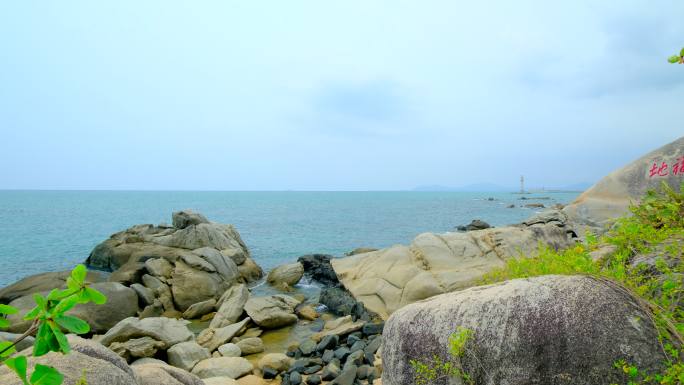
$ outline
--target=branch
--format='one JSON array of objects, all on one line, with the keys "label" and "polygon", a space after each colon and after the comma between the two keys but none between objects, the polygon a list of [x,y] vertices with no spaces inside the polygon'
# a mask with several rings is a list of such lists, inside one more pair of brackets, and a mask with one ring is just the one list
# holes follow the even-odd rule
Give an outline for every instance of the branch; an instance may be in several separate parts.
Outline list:
[{"label": "branch", "polygon": [[38,319],[34,319],[34,320],[28,330],[27,330],[20,336],[10,345],[0,351],[0,355],[1,355],[7,351],[15,347],[15,346],[26,338],[32,335],[38,330],[38,326],[39,322]]}]

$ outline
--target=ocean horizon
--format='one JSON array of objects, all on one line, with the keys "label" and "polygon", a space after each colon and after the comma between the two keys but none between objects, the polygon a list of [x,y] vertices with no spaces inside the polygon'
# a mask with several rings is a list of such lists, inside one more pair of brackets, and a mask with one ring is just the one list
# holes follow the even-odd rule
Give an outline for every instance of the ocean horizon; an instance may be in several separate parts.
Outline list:
[{"label": "ocean horizon", "polygon": [[155,224],[170,223],[172,211],[191,209],[203,214],[211,221],[235,225],[257,263],[266,271],[306,254],[323,253],[339,256],[357,247],[381,248],[401,243],[408,244],[419,233],[455,231],[455,226],[467,224],[473,219],[481,219],[495,226],[518,223],[541,209],[522,207],[531,202],[542,203],[547,207],[571,202],[580,192],[541,192],[523,195],[507,192],[403,191],[175,191],[81,190],[1,190],[0,196],[0,286],[8,285],[24,277],[42,272],[66,270],[85,260],[93,248],[112,234],[138,224],[149,223]]}]

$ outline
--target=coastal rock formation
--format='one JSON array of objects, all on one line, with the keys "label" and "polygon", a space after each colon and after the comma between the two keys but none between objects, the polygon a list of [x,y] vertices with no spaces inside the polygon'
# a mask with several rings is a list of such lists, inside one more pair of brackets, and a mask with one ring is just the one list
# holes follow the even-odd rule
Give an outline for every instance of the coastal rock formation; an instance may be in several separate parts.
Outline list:
[{"label": "coastal rock formation", "polygon": [[[90,326],[93,333],[105,333],[118,322],[128,317],[136,315],[138,308],[138,297],[135,291],[118,283],[110,282],[95,283],[91,287],[103,293],[107,298],[107,302],[102,305],[97,305],[93,303],[83,304],[76,305],[69,314],[87,321]],[[27,330],[30,326],[32,322],[22,319],[25,314],[36,306],[35,302],[32,295],[26,295],[10,302],[10,305],[20,309],[18,313],[7,316],[11,326],[6,330],[16,333],[21,333]],[[46,296],[49,291],[45,291],[40,294]]]},{"label": "coastal rock formation", "polygon": [[274,295],[262,297],[252,297],[246,303],[244,308],[248,315],[258,326],[269,329],[277,328],[289,325],[297,322],[298,318],[294,313],[295,307],[301,302],[291,297],[286,295]]},{"label": "coastal rock formation", "polygon": [[331,260],[335,273],[346,289],[369,310],[386,319],[393,312],[403,306],[432,296],[472,286],[486,273],[493,268],[502,266],[507,258],[536,254],[540,241],[556,249],[566,248],[573,244],[563,213],[556,210],[525,224],[459,233],[434,234],[430,233],[419,234],[409,246],[399,245],[377,251]]},{"label": "coastal rock formation", "polygon": [[227,290],[240,283],[252,282],[262,276],[262,269],[249,257],[249,252],[239,234],[232,226],[210,222],[203,215],[187,210],[173,213],[174,227],[146,225],[137,225],[114,235],[94,248],[86,262],[91,267],[114,270],[109,280],[132,286],[139,296],[142,309],[141,317],[158,316],[180,317],[183,313],[189,318],[199,317],[214,310],[213,301],[218,301]]},{"label": "coastal rock formation", "polygon": [[[20,297],[39,292],[48,292],[54,288],[65,289],[67,279],[70,275],[71,271],[62,271],[60,272],[50,272],[37,274],[26,277],[18,281],[13,284],[0,289],[0,303],[6,304]],[[96,283],[106,281],[105,275],[97,271],[88,271],[86,279],[87,283]]]},{"label": "coastal rock formation", "polygon": [[149,337],[163,343],[162,349],[166,350],[172,346],[182,342],[191,341],[194,339],[194,335],[186,326],[188,321],[179,320],[163,317],[156,317],[141,319],[131,317],[121,321],[113,327],[100,339],[100,343],[105,346],[109,346],[115,342],[124,342],[134,338]]},{"label": "coastal rock formation", "polygon": [[[415,383],[415,372],[409,364],[410,359],[425,360],[436,355],[448,360],[449,336],[461,326],[474,332],[469,347],[471,353],[463,356],[460,361],[476,383],[492,385],[504,384],[603,384],[621,382],[621,373],[612,366],[617,360],[625,359],[640,369],[650,373],[660,369],[665,357],[657,338],[658,334],[645,311],[632,296],[618,286],[586,276],[543,276],[527,279],[517,279],[493,285],[472,288],[439,296],[403,307],[390,317],[384,328],[382,350],[383,370],[382,381],[384,385],[407,385]],[[446,378],[434,384],[448,384]]]},{"label": "coastal rock formation", "polygon": [[274,269],[268,274],[267,279],[268,283],[274,286],[278,286],[285,285],[290,287],[296,285],[302,277],[304,273],[304,268],[302,264],[298,262],[294,262],[296,263],[287,264],[279,266]]},{"label": "coastal rock formation", "polygon": [[[28,371],[32,373],[35,363],[54,367],[64,375],[64,384],[76,384],[84,375],[89,385],[126,385],[139,384],[133,371],[121,357],[98,343],[75,336],[69,334],[68,339],[72,351],[66,355],[52,352],[40,357],[33,357],[30,348],[20,353],[28,357]],[[22,381],[18,378],[16,374],[3,365],[0,369],[0,383],[4,385],[22,385]]]},{"label": "coastal rock formation", "polygon": [[339,286],[340,284],[334,269],[333,269],[330,261],[333,257],[331,255],[323,254],[312,254],[308,255],[305,255],[298,258],[298,262],[301,263],[304,268],[304,274],[310,279],[318,282],[326,286]]},{"label": "coastal rock formation", "polygon": [[[566,206],[563,210],[578,229],[578,234],[583,235],[586,229],[602,233],[614,218],[627,213],[630,202],[639,200],[647,190],[658,188],[663,181],[678,191],[684,179],[684,172],[681,171],[684,166],[684,136],[649,153],[629,164],[609,174],[583,193],[573,202]],[[677,168],[675,173],[675,164]]]}]

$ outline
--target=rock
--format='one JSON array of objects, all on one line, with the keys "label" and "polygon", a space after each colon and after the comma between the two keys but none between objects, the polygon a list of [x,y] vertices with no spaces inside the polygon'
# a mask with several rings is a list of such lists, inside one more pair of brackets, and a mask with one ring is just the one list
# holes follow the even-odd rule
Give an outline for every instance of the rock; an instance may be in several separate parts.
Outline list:
[{"label": "rock", "polygon": [[472,288],[440,296],[404,307],[393,314],[387,322],[383,334],[384,343],[382,349],[383,383],[387,385],[414,384],[414,372],[408,360],[434,356],[447,357],[448,337],[460,326],[474,331],[470,351],[476,352],[477,356],[464,355],[460,360],[465,368],[478,368],[475,382],[485,384],[545,384],[556,383],[561,375],[573,383],[592,384],[619,383],[623,375],[612,366],[614,362],[624,358],[642,370],[651,373],[661,370],[665,357],[657,338],[658,334],[649,320],[649,315],[638,306],[636,300],[617,286],[586,276],[544,276],[527,279],[517,279],[493,285]]},{"label": "rock", "polygon": [[295,309],[295,313],[302,319],[308,320],[311,321],[315,320],[319,315],[317,311],[310,305],[298,305]]},{"label": "rock", "polygon": [[201,345],[207,348],[212,352],[222,345],[228,342],[242,331],[250,320],[250,318],[245,318],[245,319],[237,323],[220,328],[208,328],[202,331],[197,338],[197,342]]},{"label": "rock", "polygon": [[192,369],[199,361],[210,358],[210,354],[208,350],[193,341],[177,343],[167,350],[167,355],[169,364],[187,371],[191,371]]},{"label": "rock", "polygon": [[278,375],[278,371],[269,367],[264,367],[262,370],[262,375],[264,379],[273,379]]},{"label": "rock", "polygon": [[240,265],[238,267],[240,274],[244,281],[248,283],[255,282],[262,278],[263,272],[261,268],[254,262],[252,258],[246,258],[244,262]]},{"label": "rock", "polygon": [[525,204],[524,207],[529,208],[545,208],[544,204],[540,203],[528,203],[530,204]]},{"label": "rock", "polygon": [[295,371],[290,374],[289,383],[292,385],[298,385],[302,383],[302,377],[300,373]]},{"label": "rock", "polygon": [[346,256],[350,256],[360,254],[376,251],[379,249],[373,248],[359,247],[361,248],[357,248],[349,252],[345,253]]},{"label": "rock", "polygon": [[266,381],[259,377],[254,375],[248,375],[241,378],[237,381],[239,385],[265,385],[269,384]]},{"label": "rock", "polygon": [[316,347],[316,351],[321,352],[322,352],[328,349],[334,349],[337,345],[339,342],[339,336],[335,335],[328,335],[324,337],[323,337],[317,345]]},{"label": "rock", "polygon": [[218,358],[209,358],[201,361],[193,368],[192,373],[201,378],[220,377],[228,377],[233,379],[237,379],[253,371],[253,365],[245,359],[240,357],[220,357]]},{"label": "rock", "polygon": [[329,311],[337,315],[345,315],[352,314],[353,310],[357,303],[356,299],[347,291],[345,289],[337,287],[323,287],[320,294],[319,302],[327,307]]},{"label": "rock", "polygon": [[304,268],[302,264],[298,262],[295,263],[287,264],[279,266],[274,269],[268,274],[267,278],[267,282],[272,285],[275,286],[282,284],[293,286],[301,279],[304,273]]},{"label": "rock", "polygon": [[362,330],[363,334],[369,336],[371,335],[382,334],[382,333],[384,326],[384,322],[380,322],[378,323],[367,323],[363,326]]},{"label": "rock", "polygon": [[229,287],[230,283],[221,280],[217,274],[196,269],[181,261],[177,261],[172,276],[173,283],[171,287],[174,303],[180,311],[185,311],[193,304],[213,298],[217,298],[221,294]]},{"label": "rock", "polygon": [[344,323],[332,329],[325,330],[321,332],[315,334],[310,337],[315,341],[321,341],[324,337],[332,335],[341,336],[360,330],[365,325],[365,321],[357,321],[355,322],[350,322]]},{"label": "rock", "polygon": [[242,356],[242,352],[239,346],[235,344],[231,343],[226,343],[228,344],[221,345],[218,349],[219,352],[222,356],[227,357],[238,357]]},{"label": "rock", "polygon": [[456,228],[460,231],[470,231],[486,229],[492,227],[488,223],[478,219],[473,219],[470,224],[463,226],[459,226]]},{"label": "rock", "polygon": [[150,238],[150,241],[164,246],[192,250],[198,249],[204,247],[211,247],[220,250],[232,248],[242,248],[244,245],[237,232],[232,225],[226,225],[214,223],[202,223],[197,225],[193,225],[176,231],[170,234]]},{"label": "rock", "polygon": [[259,337],[255,337],[248,338],[242,339],[236,344],[240,349],[243,355],[256,354],[264,351],[264,346],[263,342]]},{"label": "rock", "polygon": [[209,299],[192,305],[183,313],[183,318],[188,319],[196,319],[215,310],[216,300],[212,298]]},{"label": "rock", "polygon": [[332,256],[324,254],[313,254],[309,255],[305,255],[298,258],[298,262],[302,264],[304,268],[304,274],[311,279],[316,281],[326,286],[335,286],[339,285],[339,281],[331,263]]},{"label": "rock", "polygon": [[[32,372],[35,364],[45,365],[55,367],[64,377],[63,384],[75,384],[85,375],[88,385],[125,385],[138,384],[134,372],[121,357],[98,343],[75,336],[67,336],[71,349],[71,353],[66,355],[52,352],[40,357],[32,357],[31,350],[25,350],[20,353],[28,357],[28,372]],[[3,365],[0,369],[0,383],[4,385],[21,385],[22,383],[15,373]]]},{"label": "rock", "polygon": [[157,277],[166,278],[166,279],[170,278],[174,268],[174,265],[172,264],[164,258],[155,258],[153,259],[149,259],[144,262],[146,270],[152,275]]},{"label": "rock", "polygon": [[238,385],[239,383],[235,380],[228,377],[209,377],[211,378],[206,378],[203,380],[205,385]]},{"label": "rock", "polygon": [[258,364],[258,368],[262,370],[266,367],[269,367],[279,372],[284,371],[288,369],[292,363],[292,359],[284,354],[280,353],[270,353],[265,355],[259,360]]},{"label": "rock", "polygon": [[224,293],[219,300],[218,306],[220,306],[213,319],[210,324],[210,328],[220,328],[235,323],[240,317],[244,311],[244,306],[249,297],[249,291],[246,285],[242,284],[232,286],[226,291]]},{"label": "rock", "polygon": [[166,347],[164,343],[147,336],[131,339],[124,342],[114,342],[109,345],[109,348],[127,361],[133,358],[139,358],[152,357],[156,354],[158,350]]},{"label": "rock", "polygon": [[306,381],[306,384],[309,385],[317,385],[321,384],[322,380],[321,381],[321,376],[315,374],[310,376],[309,376]]},{"label": "rock", "polygon": [[220,253],[224,256],[230,258],[238,266],[244,263],[248,256],[243,249],[239,248],[231,248],[227,249],[220,250]]},{"label": "rock", "polygon": [[353,365],[348,368],[343,370],[338,377],[335,378],[331,383],[331,385],[353,385],[356,378],[357,366]]},{"label": "rock", "polygon": [[[18,298],[31,295],[40,292],[48,292],[55,288],[66,289],[66,280],[70,275],[71,271],[63,271],[61,272],[51,272],[38,274],[26,277],[10,285],[0,289],[0,303],[7,304]],[[106,279],[103,274],[97,271],[88,270],[85,282],[94,283],[104,282]]]},{"label": "rock", "polygon": [[163,314],[164,310],[162,303],[158,300],[156,298],[152,304],[147,306],[140,312],[139,317],[140,318],[160,317]]},{"label": "rock", "polygon": [[172,213],[172,221],[173,227],[179,229],[183,229],[189,226],[194,225],[198,225],[204,223],[209,223],[209,220],[204,216],[191,210],[185,210]]},{"label": "rock", "polygon": [[138,380],[138,385],[205,385],[205,383],[198,377],[184,370],[167,365],[149,364],[143,364],[132,367]]},{"label": "rock", "polygon": [[[596,233],[603,233],[614,219],[627,213],[630,202],[638,202],[649,189],[658,189],[663,181],[678,192],[682,181],[681,174],[675,175],[672,168],[676,164],[681,164],[681,159],[684,155],[684,136],[672,142],[651,152],[606,176],[579,196],[576,200],[563,209],[575,227],[577,235],[583,235],[587,229]],[[666,167],[661,174],[667,173],[662,177],[657,173],[664,162]],[[651,170],[656,173],[651,177]]]},{"label": "rock", "polygon": [[[25,338],[16,345],[16,350],[21,351],[32,347],[35,342],[35,338],[32,336],[28,336]],[[0,331],[0,342],[5,341],[13,342],[19,338],[22,334],[9,333]]]},{"label": "rock", "polygon": [[[104,333],[112,327],[118,322],[128,317],[135,316],[138,310],[138,297],[135,291],[118,283],[108,282],[92,284],[91,287],[99,291],[107,297],[107,302],[101,305],[97,305],[93,303],[83,304],[79,304],[68,313],[89,323],[92,333]],[[28,295],[16,299],[9,304],[19,309],[18,313],[11,315],[7,317],[11,324],[7,331],[15,333],[22,333],[30,327],[31,321],[23,320],[23,316],[29,311],[35,307],[35,302],[32,295]],[[45,297],[48,292],[41,292]]]},{"label": "rock", "polygon": [[466,233],[453,233],[439,234],[425,233],[417,236],[409,246],[400,245],[377,251],[349,257],[332,259],[331,263],[344,287],[349,290],[356,300],[361,301],[366,308],[385,319],[393,312],[403,306],[436,295],[468,287],[479,281],[491,269],[503,266],[506,259],[523,255],[531,256],[537,254],[539,242],[545,243],[556,249],[570,247],[573,243],[566,228],[554,222],[529,226],[511,226],[474,231]]},{"label": "rock", "polygon": [[316,349],[317,345],[314,341],[310,339],[307,339],[299,345],[299,350],[301,351],[302,355],[307,356],[311,355]]},{"label": "rock", "polygon": [[269,329],[277,328],[289,325],[297,322],[298,317],[294,313],[294,308],[300,303],[295,299],[285,295],[273,295],[262,297],[253,297],[249,298],[245,305],[244,309],[250,317],[258,326]]},{"label": "rock", "polygon": [[118,323],[105,334],[100,341],[101,344],[107,346],[114,342],[123,342],[133,338],[148,336],[165,344],[163,350],[178,343],[194,340],[194,336],[190,330],[186,326],[187,321],[182,321],[174,319],[162,317],[146,318],[142,320],[134,317],[130,317],[123,320]]},{"label": "rock", "polygon": [[516,207],[515,204],[511,204],[506,207],[508,208],[515,208]]},{"label": "rock", "polygon": [[223,280],[227,282],[231,285],[239,280],[240,274],[238,267],[232,259],[224,255],[214,248],[204,247],[199,249],[193,250],[193,253],[199,256],[209,264],[221,276]]},{"label": "rock", "polygon": [[325,366],[321,373],[321,378],[325,381],[329,381],[334,379],[340,375],[341,371],[338,365],[337,365],[333,363],[329,363],[329,364]]},{"label": "rock", "polygon": [[157,365],[168,365],[167,363],[161,360],[153,358],[145,357],[146,358],[141,358],[136,360],[131,363],[130,364],[131,367],[138,365],[154,364]]},{"label": "rock", "polygon": [[148,271],[145,267],[144,263],[136,260],[130,260],[120,267],[109,276],[108,281],[113,282],[119,283],[126,286],[130,286],[132,284],[141,282],[141,277]]},{"label": "rock", "polygon": [[129,287],[134,290],[138,296],[140,305],[143,308],[154,303],[155,297],[154,293],[148,288],[138,283],[134,283]]}]

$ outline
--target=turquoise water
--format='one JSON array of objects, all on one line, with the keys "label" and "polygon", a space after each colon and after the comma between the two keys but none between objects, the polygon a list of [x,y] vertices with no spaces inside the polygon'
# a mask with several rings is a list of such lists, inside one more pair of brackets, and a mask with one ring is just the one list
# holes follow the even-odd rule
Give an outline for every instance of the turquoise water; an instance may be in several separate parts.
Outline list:
[{"label": "turquoise water", "polygon": [[[141,223],[171,223],[171,211],[191,208],[202,213],[212,221],[235,224],[255,259],[265,270],[308,253],[328,253],[338,256],[357,247],[384,247],[399,243],[406,243],[422,232],[446,232],[477,217],[496,226],[520,222],[539,209],[505,208],[510,204],[539,202],[549,206],[556,203],[569,203],[578,193],[551,193],[526,195],[530,200],[520,201],[520,195],[505,193],[426,192],[130,192],[86,191],[0,191],[0,287],[32,274],[69,269],[86,258],[94,246],[116,232]],[[542,196],[552,198],[548,200],[533,200]]]}]

